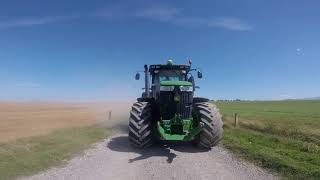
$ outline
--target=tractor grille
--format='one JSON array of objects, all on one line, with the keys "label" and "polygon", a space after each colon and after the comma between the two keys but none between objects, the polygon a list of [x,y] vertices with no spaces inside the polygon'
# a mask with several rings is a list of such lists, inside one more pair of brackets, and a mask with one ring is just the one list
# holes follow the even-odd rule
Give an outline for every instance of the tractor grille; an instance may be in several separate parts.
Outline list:
[{"label": "tractor grille", "polygon": [[[181,115],[182,118],[189,118],[191,117],[192,107],[193,96],[193,92],[179,92],[176,90],[173,92],[160,92],[160,112],[163,119],[169,119],[173,118],[176,113]],[[174,99],[175,94],[179,94],[180,98],[180,100],[179,102],[175,102]]]}]

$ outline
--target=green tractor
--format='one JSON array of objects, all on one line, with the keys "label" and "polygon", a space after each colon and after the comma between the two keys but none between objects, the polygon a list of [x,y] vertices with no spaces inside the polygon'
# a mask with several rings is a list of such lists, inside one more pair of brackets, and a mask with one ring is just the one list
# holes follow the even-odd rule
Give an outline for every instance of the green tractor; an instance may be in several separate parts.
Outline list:
[{"label": "green tractor", "polygon": [[[223,124],[220,113],[215,105],[211,103],[206,98],[194,97],[194,92],[196,88],[194,78],[191,72],[198,69],[191,69],[191,60],[188,65],[174,65],[171,59],[168,63],[164,65],[156,65],[144,66],[145,82],[145,87],[141,97],[137,99],[137,102],[133,104],[129,120],[129,140],[132,145],[139,148],[145,148],[157,141],[189,141],[200,147],[209,149],[214,146],[222,139],[223,129]],[[197,75],[199,79],[202,78],[202,73],[198,70]],[[140,79],[140,75],[138,72],[135,77],[136,81]],[[148,84],[151,77],[151,86]]]}]

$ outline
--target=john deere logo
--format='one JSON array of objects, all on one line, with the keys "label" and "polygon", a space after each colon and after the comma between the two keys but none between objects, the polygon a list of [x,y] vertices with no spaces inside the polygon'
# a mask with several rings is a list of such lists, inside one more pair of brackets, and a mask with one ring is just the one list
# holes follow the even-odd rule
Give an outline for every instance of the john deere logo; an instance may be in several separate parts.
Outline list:
[{"label": "john deere logo", "polygon": [[174,97],[174,101],[177,102],[181,101],[180,100],[180,96],[179,95],[175,95]]}]

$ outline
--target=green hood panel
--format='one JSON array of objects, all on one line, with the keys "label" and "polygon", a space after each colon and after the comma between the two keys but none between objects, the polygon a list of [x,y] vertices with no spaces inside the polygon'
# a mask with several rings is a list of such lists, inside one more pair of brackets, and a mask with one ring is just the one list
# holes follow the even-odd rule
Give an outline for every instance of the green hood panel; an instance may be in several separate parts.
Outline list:
[{"label": "green hood panel", "polygon": [[161,81],[160,84],[162,86],[192,86],[192,83],[187,81]]}]

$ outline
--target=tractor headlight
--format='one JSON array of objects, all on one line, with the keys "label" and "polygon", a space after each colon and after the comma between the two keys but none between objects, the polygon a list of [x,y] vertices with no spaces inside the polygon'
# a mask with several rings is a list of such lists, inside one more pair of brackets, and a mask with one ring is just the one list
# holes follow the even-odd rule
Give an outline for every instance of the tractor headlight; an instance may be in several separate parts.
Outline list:
[{"label": "tractor headlight", "polygon": [[174,90],[174,86],[160,86],[160,91],[173,91]]},{"label": "tractor headlight", "polygon": [[180,86],[180,91],[185,91],[189,92],[193,91],[193,87],[191,86]]}]

